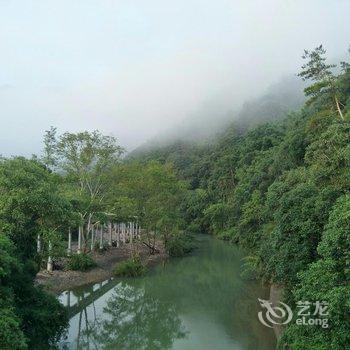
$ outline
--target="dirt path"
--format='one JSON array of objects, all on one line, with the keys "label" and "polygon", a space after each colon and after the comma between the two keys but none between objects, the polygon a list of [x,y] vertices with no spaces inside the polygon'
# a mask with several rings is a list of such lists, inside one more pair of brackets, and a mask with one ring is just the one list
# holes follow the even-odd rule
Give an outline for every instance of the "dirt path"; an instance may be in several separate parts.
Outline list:
[{"label": "dirt path", "polygon": [[[113,275],[113,271],[118,262],[128,259],[131,255],[131,247],[128,243],[119,248],[113,247],[102,253],[93,253],[92,256],[97,264],[97,267],[85,272],[77,271],[72,271],[56,270],[51,273],[43,270],[38,273],[36,277],[36,283],[44,285],[47,290],[52,292],[58,294],[66,290],[92,283],[99,282],[109,278]],[[140,243],[137,247],[144,264],[149,267],[153,266],[167,258],[167,255],[161,242],[158,242],[156,246],[160,253],[152,255],[149,254],[149,249]]]}]

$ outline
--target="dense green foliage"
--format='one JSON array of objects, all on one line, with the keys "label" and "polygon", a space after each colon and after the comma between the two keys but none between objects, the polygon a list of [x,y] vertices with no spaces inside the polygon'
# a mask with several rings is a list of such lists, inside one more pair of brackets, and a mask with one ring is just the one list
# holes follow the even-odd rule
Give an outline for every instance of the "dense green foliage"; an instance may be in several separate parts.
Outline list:
[{"label": "dense green foliage", "polygon": [[86,254],[73,254],[69,257],[69,261],[67,267],[67,268],[71,270],[86,271],[96,266],[97,266],[95,262],[90,255]]},{"label": "dense green foliage", "polygon": [[211,146],[185,146],[178,144],[149,151],[143,158],[167,161],[173,160],[180,178],[187,180],[191,185],[191,192],[187,197],[182,209],[189,228],[195,232],[209,232],[223,239],[240,244],[249,252],[247,263],[257,276],[268,282],[284,286],[288,303],[295,307],[297,301],[306,300],[310,302],[325,301],[329,302],[329,328],[289,326],[279,344],[281,350],[288,343],[292,349],[345,349],[350,343],[350,294],[349,266],[350,258],[349,236],[350,152],[350,71],[348,63],[341,63],[341,70],[335,73],[333,65],[326,62],[324,49],[320,46],[313,52],[305,52],[304,58],[309,61],[302,68],[301,77],[313,83],[304,90],[310,99],[300,111],[288,114],[285,118],[244,129],[238,120]]},{"label": "dense green foliage", "polygon": [[350,195],[344,195],[339,198],[333,207],[329,216],[329,221],[326,225],[320,242],[318,246],[319,259],[310,264],[299,276],[300,282],[293,291],[296,300],[311,300],[309,301],[321,300],[326,301],[329,305],[329,317],[331,324],[331,330],[321,332],[311,327],[302,328],[295,325],[290,326],[287,330],[285,337],[286,341],[290,343],[292,349],[348,349],[349,341],[350,317],[350,229]]},{"label": "dense green foliage", "polygon": [[177,234],[171,235],[165,243],[165,248],[169,256],[174,257],[180,257],[185,255],[188,254],[194,250],[196,246],[195,247],[194,239],[191,235],[182,233]]},{"label": "dense green foliage", "polygon": [[46,348],[55,341],[65,326],[67,321],[65,312],[55,297],[47,294],[33,284],[35,276],[39,269],[40,258],[36,251],[36,238],[39,233],[43,236],[45,242],[57,235],[57,229],[62,221],[69,216],[70,205],[58,194],[57,178],[49,172],[38,161],[19,158],[9,160],[2,160],[0,164],[0,290],[1,325],[0,330],[0,348],[5,349],[15,348],[19,349],[36,346]]},{"label": "dense green foliage", "polygon": [[9,349],[12,347],[20,349],[25,348],[26,340],[21,328],[21,321],[14,308],[13,301],[14,295],[9,286],[11,275],[19,272],[20,266],[18,259],[15,258],[14,247],[11,241],[6,236],[0,235],[0,242],[0,294],[1,297],[0,302],[0,310],[1,314],[0,323],[0,348],[5,349]]},{"label": "dense green foliage", "polygon": [[126,277],[137,277],[141,276],[146,273],[146,267],[142,264],[141,259],[137,256],[131,258],[121,262],[117,264],[114,270],[114,274],[115,276]]}]

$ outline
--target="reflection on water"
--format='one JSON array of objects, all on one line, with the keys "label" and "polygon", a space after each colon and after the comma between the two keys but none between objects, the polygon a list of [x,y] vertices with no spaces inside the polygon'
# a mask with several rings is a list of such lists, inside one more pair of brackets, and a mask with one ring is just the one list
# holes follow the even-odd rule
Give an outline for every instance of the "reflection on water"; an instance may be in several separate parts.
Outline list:
[{"label": "reflection on water", "polygon": [[213,349],[272,350],[276,346],[272,331],[261,325],[257,318],[258,306],[257,298],[267,298],[267,292],[256,282],[246,281],[240,277],[243,257],[237,248],[204,236],[200,248],[194,255],[180,259],[172,259],[163,266],[159,266],[143,278],[110,280],[103,283],[63,293],[60,298],[65,305],[69,305],[70,325],[65,338],[60,345],[62,349],[175,349],[182,350]]}]

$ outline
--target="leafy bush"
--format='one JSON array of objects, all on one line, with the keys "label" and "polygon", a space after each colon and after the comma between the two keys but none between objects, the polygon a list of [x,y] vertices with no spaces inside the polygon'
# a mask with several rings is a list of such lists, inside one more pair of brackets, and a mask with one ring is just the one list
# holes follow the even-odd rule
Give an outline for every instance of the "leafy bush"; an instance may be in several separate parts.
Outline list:
[{"label": "leafy bush", "polygon": [[170,257],[179,257],[187,254],[194,250],[195,246],[193,237],[187,234],[177,234],[172,236],[171,237],[171,238],[166,241],[165,248]]},{"label": "leafy bush", "polygon": [[27,349],[26,343],[26,339],[20,327],[20,321],[19,317],[15,314],[13,310],[9,308],[0,308],[1,317],[0,320],[0,349],[11,349],[9,348],[17,349]]},{"label": "leafy bush", "polygon": [[86,254],[74,254],[69,257],[69,261],[67,267],[67,268],[71,270],[86,271],[98,265],[95,262],[92,258],[92,257]]},{"label": "leafy bush", "polygon": [[137,277],[142,275],[146,273],[146,268],[142,263],[140,257],[134,257],[120,263],[116,266],[114,270],[114,274],[117,276],[130,277]]}]

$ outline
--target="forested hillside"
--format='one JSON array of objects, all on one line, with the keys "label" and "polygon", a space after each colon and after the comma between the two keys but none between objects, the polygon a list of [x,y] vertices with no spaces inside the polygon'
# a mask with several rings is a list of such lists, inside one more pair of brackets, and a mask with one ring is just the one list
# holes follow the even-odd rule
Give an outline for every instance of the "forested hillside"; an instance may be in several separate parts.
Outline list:
[{"label": "forested hillside", "polygon": [[337,67],[326,62],[325,49],[321,46],[310,52],[304,51],[305,64],[298,75],[309,84],[305,91],[307,102],[301,109],[289,114],[284,118],[251,127],[242,128],[236,121],[212,144],[202,145],[180,142],[150,150],[139,157],[145,160],[156,159],[163,162],[174,162],[179,177],[189,181],[192,189],[184,206],[184,213],[190,230],[198,233],[209,232],[229,242],[236,243],[248,250],[247,267],[266,282],[284,286],[286,301],[296,309],[296,302],[301,300],[313,303],[319,300],[329,302],[329,328],[313,327],[301,327],[291,323],[278,344],[282,350],[286,344],[292,349],[346,349],[350,341],[350,72],[349,65],[343,62]]}]

